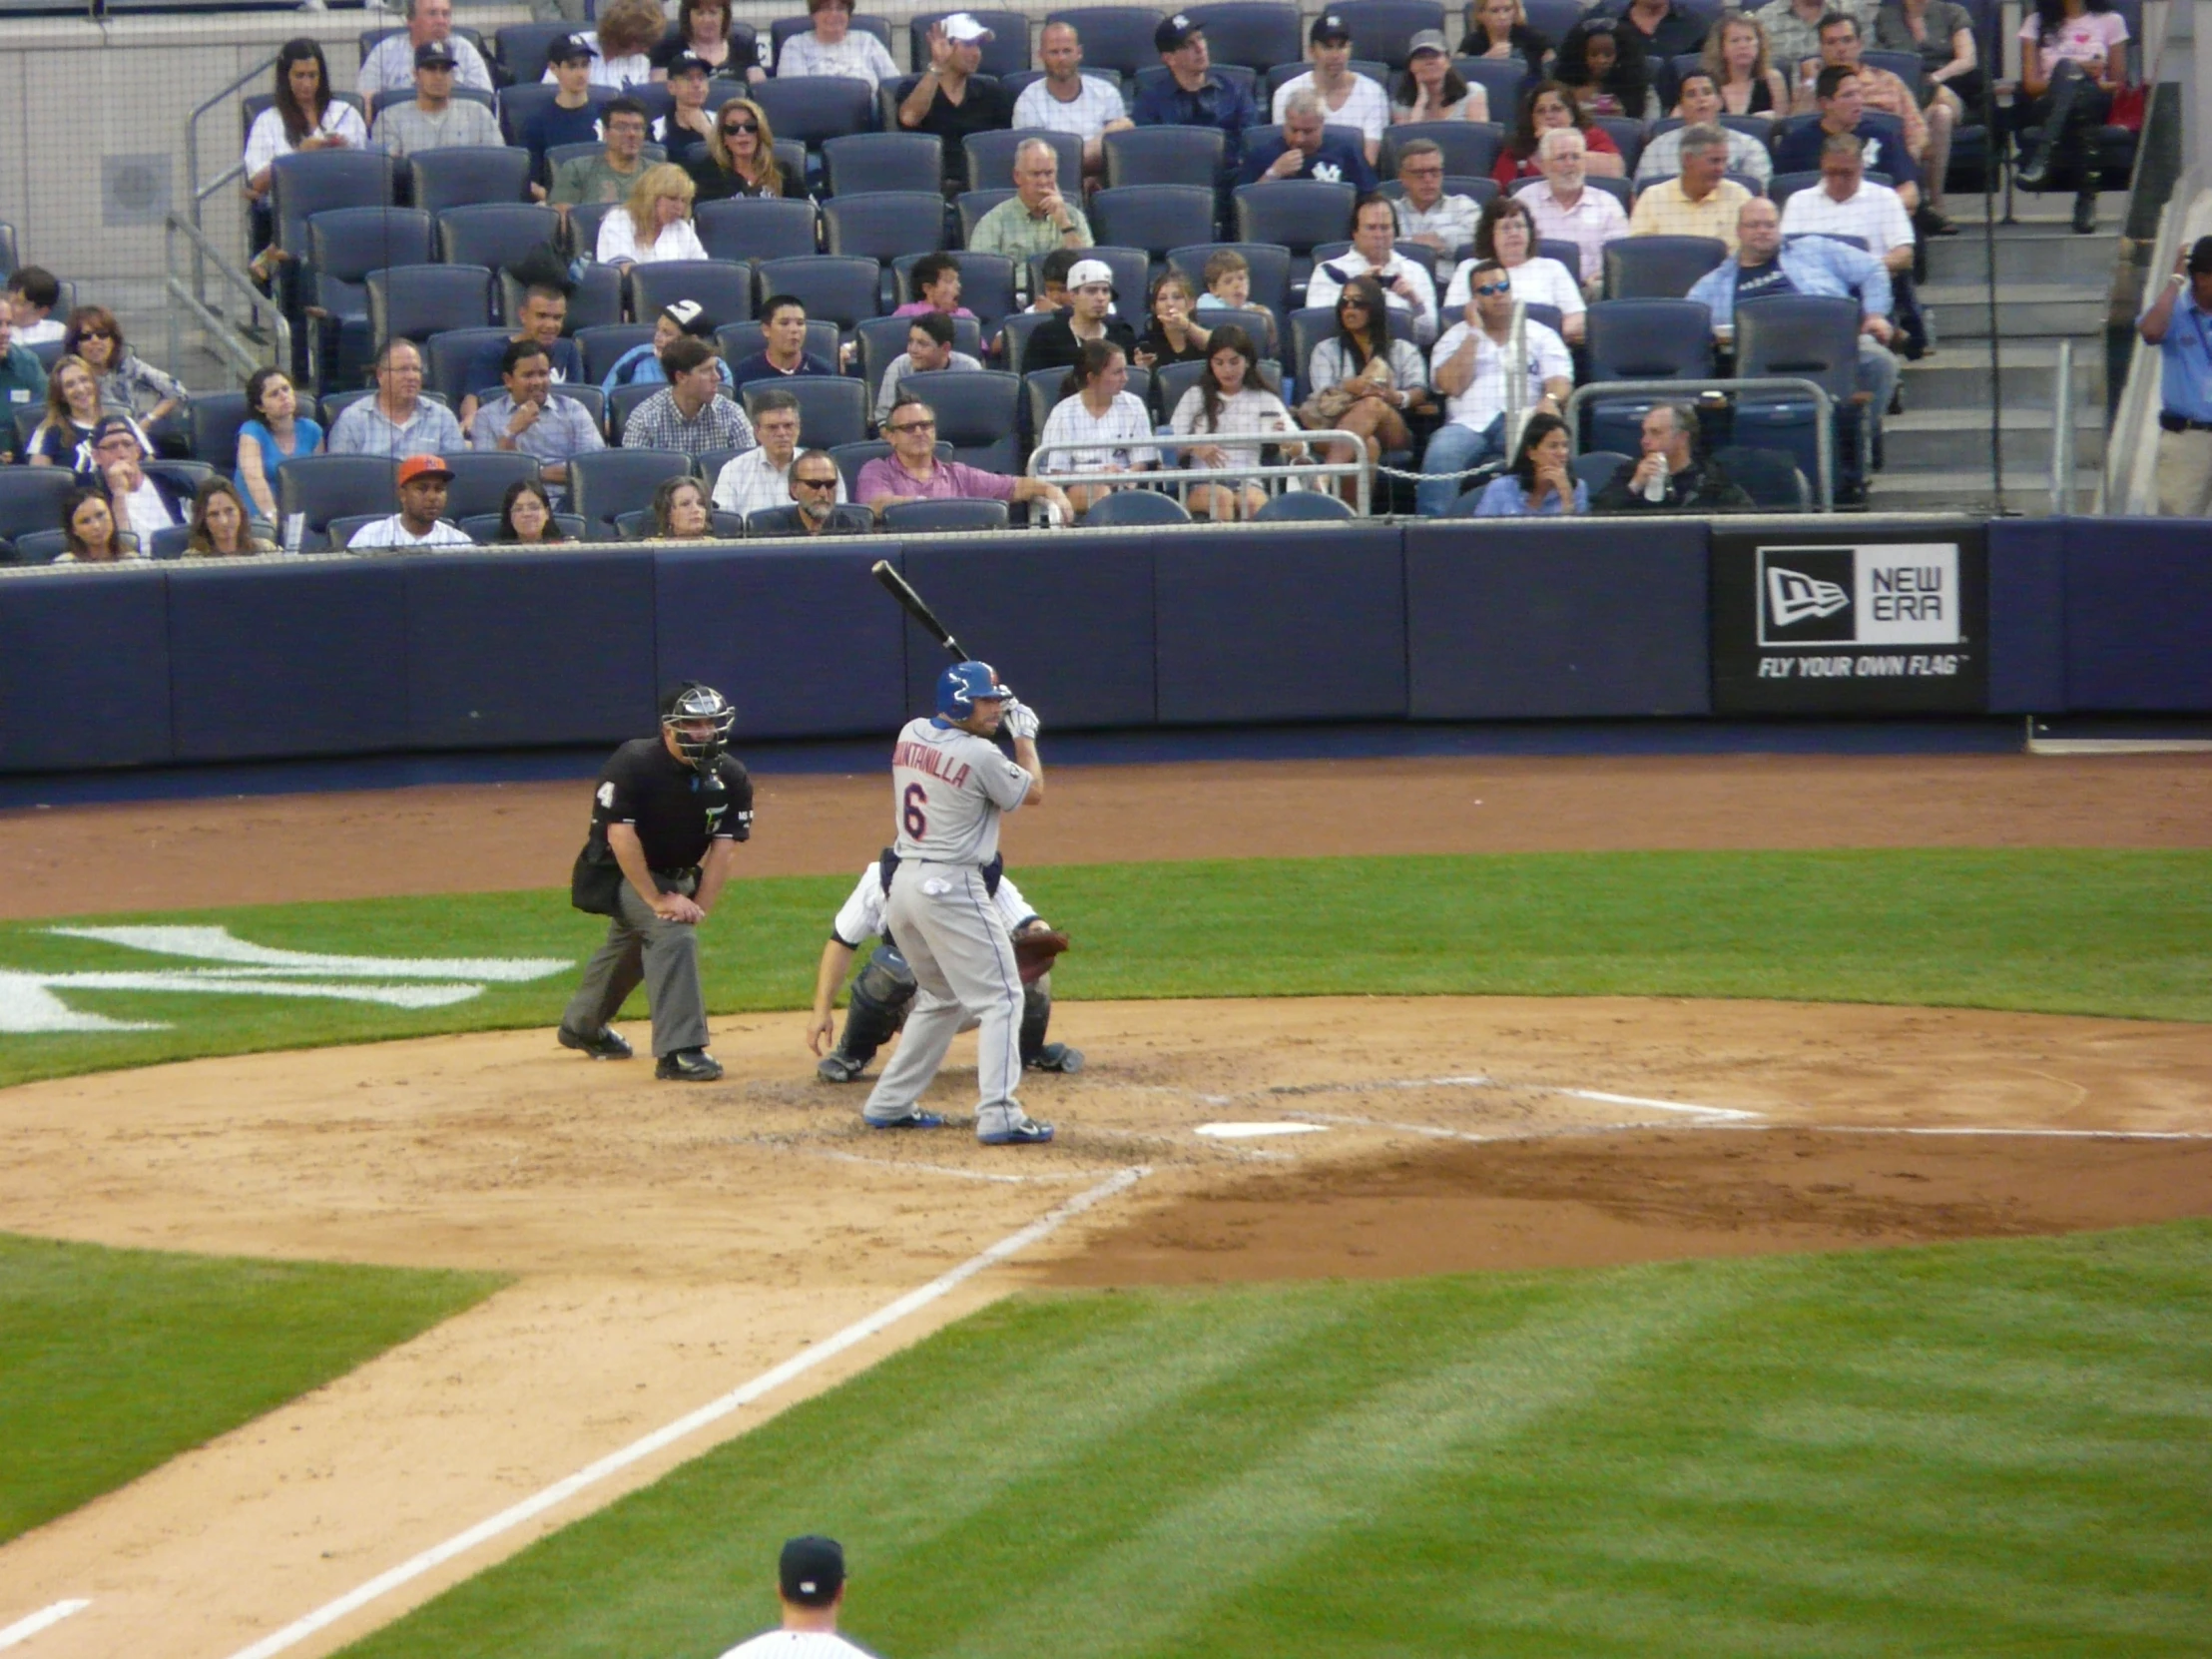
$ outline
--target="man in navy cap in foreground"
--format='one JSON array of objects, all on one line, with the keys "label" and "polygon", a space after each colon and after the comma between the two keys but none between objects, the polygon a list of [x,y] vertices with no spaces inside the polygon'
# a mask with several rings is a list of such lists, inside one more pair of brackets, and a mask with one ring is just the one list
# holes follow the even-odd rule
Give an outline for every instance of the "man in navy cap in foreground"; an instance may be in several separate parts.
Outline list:
[{"label": "man in navy cap in foreground", "polygon": [[843,1599],[845,1575],[842,1547],[833,1539],[811,1535],[791,1539],[783,1546],[779,1567],[779,1592],[783,1615],[781,1627],[751,1639],[723,1654],[722,1659],[874,1659],[867,1651],[837,1634],[837,1622]]}]

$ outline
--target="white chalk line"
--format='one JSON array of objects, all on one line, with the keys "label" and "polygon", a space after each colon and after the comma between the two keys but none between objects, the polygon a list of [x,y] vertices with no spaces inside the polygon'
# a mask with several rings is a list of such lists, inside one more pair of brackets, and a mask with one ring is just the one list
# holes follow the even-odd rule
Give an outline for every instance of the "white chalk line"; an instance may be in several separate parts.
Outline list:
[{"label": "white chalk line", "polygon": [[1334,1114],[1291,1112],[1289,1116],[1320,1123],[1377,1129],[1428,1138],[1477,1143],[1517,1142],[1667,1129],[1699,1130],[1948,1137],[2047,1138],[2124,1141],[2212,1141],[2212,1132],[2190,1131],[2110,1130],[1991,1126],[1878,1126],[1780,1122],[1704,1121],[1681,1125],[1632,1122],[1585,1125],[1535,1130],[1482,1133],[1428,1125]]},{"label": "white chalk line", "polygon": [[0,1630],[0,1650],[16,1646],[90,1605],[90,1600],[79,1598],[57,1602]]},{"label": "white chalk line", "polygon": [[716,1399],[390,1569],[233,1655],[231,1659],[269,1659],[436,1567],[532,1519],[582,1491],[749,1404],[938,1301],[971,1278],[1050,1235],[1068,1221],[1126,1190],[1150,1172],[1147,1166],[1126,1168],[1065,1202],[945,1274]]},{"label": "white chalk line", "polygon": [[[1407,1079],[1392,1079],[1278,1086],[1244,1098],[1429,1089],[1450,1087],[1505,1090],[1520,1093],[1556,1095],[1607,1104],[1637,1106],[1715,1120],[1754,1120],[1763,1116],[1760,1112],[1542,1084],[1508,1082],[1477,1074]],[[1208,1105],[1232,1104],[1237,1097],[1199,1095],[1195,1098]]]}]

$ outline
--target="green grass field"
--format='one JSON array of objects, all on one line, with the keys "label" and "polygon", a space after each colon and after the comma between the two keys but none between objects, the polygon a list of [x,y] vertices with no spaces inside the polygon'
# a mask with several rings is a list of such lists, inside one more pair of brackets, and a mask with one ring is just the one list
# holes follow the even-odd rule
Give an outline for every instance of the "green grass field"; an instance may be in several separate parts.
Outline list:
[{"label": "green grass field", "polygon": [[[1168,863],[1035,868],[1020,875],[1029,897],[1076,936],[1078,946],[1055,982],[1075,998],[1404,993],[1647,994],[1924,1003],[2194,1020],[2212,1019],[2212,853],[2023,850],[1538,855]],[[159,1032],[0,1036],[0,1084],[194,1056],[553,1023],[571,985],[565,972],[441,1009],[406,1011],[344,1003],[70,988],[71,1005],[116,1017],[171,1022]],[[548,890],[99,918],[224,924],[256,944],[373,956],[556,956],[581,961],[601,927]],[[747,881],[708,926],[709,1005],[718,1012],[805,1007],[828,920],[851,883],[844,877]],[[53,937],[33,922],[0,926],[0,968],[60,971],[183,965],[105,943]]]},{"label": "green grass field", "polygon": [[104,1248],[0,1235],[0,1543],[337,1377],[479,1301],[505,1282],[493,1276],[239,1260]]},{"label": "green grass field", "polygon": [[1171,1655],[1525,1655],[1583,1659],[1798,1655],[2203,1655],[2212,1605],[2212,1224],[2183,1225],[2069,1239],[1561,1273],[1180,1293],[1031,1296],[990,1309],[496,1567],[347,1650],[352,1659],[705,1659],[772,1621],[773,1554],[784,1535],[822,1529],[843,1538],[854,1570],[848,1629],[896,1659],[1165,1659]]}]

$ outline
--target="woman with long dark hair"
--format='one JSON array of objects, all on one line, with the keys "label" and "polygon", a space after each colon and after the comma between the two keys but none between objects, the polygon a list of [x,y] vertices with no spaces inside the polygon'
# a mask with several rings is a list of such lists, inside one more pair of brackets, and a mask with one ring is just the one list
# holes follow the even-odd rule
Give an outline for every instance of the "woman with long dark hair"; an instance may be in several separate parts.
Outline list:
[{"label": "woman with long dark hair", "polygon": [[96,488],[74,488],[62,500],[61,519],[66,549],[53,560],[56,564],[121,562],[145,557],[133,533],[119,529],[109,492]]},{"label": "woman with long dark hair", "polygon": [[720,109],[706,143],[706,154],[693,160],[689,167],[697,189],[696,201],[707,202],[739,198],[777,198],[784,194],[785,180],[774,153],[774,134],[764,110],[750,98],[729,99]]},{"label": "woman with long dark hair", "polygon": [[[1039,437],[1040,445],[1078,443],[1093,446],[1050,455],[1041,465],[1043,473],[1143,470],[1156,464],[1158,451],[1143,441],[1154,434],[1143,400],[1127,389],[1127,362],[1122,347],[1104,338],[1083,342],[1077,360],[1062,383],[1061,396],[1048,415]],[[1067,496],[1078,511],[1085,511],[1118,486],[1104,483],[1070,486]]]},{"label": "woman with long dark hair", "polygon": [[2109,113],[2113,95],[2125,85],[2128,32],[2126,21],[2111,9],[2111,0],[2035,0],[2034,12],[2020,27],[2024,108],[2018,105],[2021,138],[2040,135],[2033,154],[2016,172],[2021,186],[2038,190],[2061,163],[2075,174],[2077,189],[2071,228],[2078,234],[2094,234],[2100,169],[2096,138]]},{"label": "woman with long dark hair", "polygon": [[687,475],[677,475],[663,481],[657,488],[651,507],[651,540],[695,542],[718,539],[712,524],[709,498],[705,485]]},{"label": "woman with long dark hair", "polygon": [[[1306,368],[1311,393],[1298,412],[1309,429],[1340,429],[1355,433],[1364,441],[1364,450],[1335,439],[1325,446],[1323,459],[1339,463],[1364,458],[1373,466],[1388,450],[1412,447],[1407,418],[1432,406],[1422,354],[1410,341],[1394,338],[1388,329],[1386,300],[1377,278],[1366,275],[1350,279],[1337,299],[1337,334],[1316,344]],[[1348,500],[1355,493],[1357,480],[1343,480]]]},{"label": "woman with long dark hair", "polygon": [[186,553],[190,556],[209,557],[255,556],[276,552],[274,543],[252,535],[252,522],[246,499],[229,479],[211,478],[200,483],[192,505]]},{"label": "woman with long dark hair", "polygon": [[325,435],[320,423],[298,412],[298,396],[288,376],[281,369],[267,367],[257,370],[245,386],[251,412],[239,431],[234,483],[252,500],[268,523],[278,523],[275,476],[278,465],[294,456],[319,452]]},{"label": "woman with long dark hair", "polygon": [[1476,502],[1473,517],[1584,514],[1590,510],[1587,487],[1570,473],[1570,446],[1566,424],[1558,415],[1537,412],[1528,419],[1515,446],[1515,456],[1509,472],[1489,482]]},{"label": "woman with long dark hair", "polygon": [[[1257,348],[1247,330],[1230,323],[1212,330],[1207,368],[1177,404],[1170,423],[1176,435],[1254,438],[1294,433],[1297,425],[1279,395],[1259,383]],[[1264,506],[1268,495],[1262,484],[1248,477],[1221,484],[1192,485],[1188,505],[1193,514],[1223,520],[1250,517]],[[1225,471],[1261,465],[1264,447],[1278,448],[1282,460],[1303,459],[1308,452],[1302,442],[1264,444],[1255,441],[1234,443],[1211,442],[1182,448],[1180,466]]]},{"label": "woman with long dark hair", "polygon": [[1517,182],[1542,176],[1536,150],[1544,133],[1555,128],[1571,127],[1581,132],[1588,152],[1584,170],[1591,177],[1623,178],[1626,171],[1617,145],[1603,129],[1593,124],[1583,112],[1574,91],[1556,80],[1537,81],[1524,95],[1514,128],[1500,154],[1492,175],[1503,190],[1509,192]]},{"label": "woman with long dark hair", "polygon": [[274,161],[281,156],[327,148],[365,148],[369,136],[360,112],[350,104],[333,97],[327,63],[318,41],[298,36],[279,47],[275,70],[274,104],[258,116],[248,134],[243,161],[246,195],[260,208],[272,186]]},{"label": "woman with long dark hair", "polygon": [[1397,78],[1391,89],[1390,118],[1393,125],[1449,120],[1490,120],[1487,92],[1482,86],[1471,86],[1451,63],[1440,32],[1422,31],[1410,43],[1406,67]]},{"label": "woman with long dark hair", "polygon": [[190,395],[178,380],[146,363],[132,351],[116,316],[103,306],[81,305],[71,312],[65,328],[63,353],[81,358],[99,379],[102,402],[128,412],[147,426],[186,406]]},{"label": "woman with long dark hair", "polygon": [[537,479],[517,479],[508,488],[503,499],[500,524],[494,540],[500,545],[515,544],[530,545],[565,542],[569,539],[557,522],[552,504],[544,486]]},{"label": "woman with long dark hair", "polygon": [[1642,34],[1612,16],[1586,15],[1562,37],[1553,69],[1554,79],[1573,89],[1586,114],[1645,120],[1657,114],[1650,88],[1650,73]]}]

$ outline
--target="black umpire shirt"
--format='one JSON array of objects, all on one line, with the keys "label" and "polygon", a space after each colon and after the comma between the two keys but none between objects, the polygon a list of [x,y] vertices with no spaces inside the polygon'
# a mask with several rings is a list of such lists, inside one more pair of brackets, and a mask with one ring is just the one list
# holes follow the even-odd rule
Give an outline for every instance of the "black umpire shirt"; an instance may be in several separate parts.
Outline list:
[{"label": "black umpire shirt", "polygon": [[672,758],[660,737],[625,742],[603,770],[595,793],[591,834],[595,854],[607,850],[607,826],[618,823],[630,825],[637,831],[649,869],[678,872],[699,865],[712,839],[748,840],[753,817],[753,790],[747,770],[731,756],[721,757],[711,775],[701,776],[688,764]]}]

